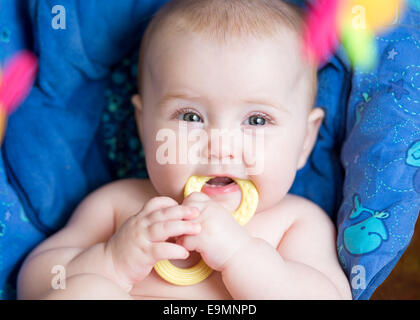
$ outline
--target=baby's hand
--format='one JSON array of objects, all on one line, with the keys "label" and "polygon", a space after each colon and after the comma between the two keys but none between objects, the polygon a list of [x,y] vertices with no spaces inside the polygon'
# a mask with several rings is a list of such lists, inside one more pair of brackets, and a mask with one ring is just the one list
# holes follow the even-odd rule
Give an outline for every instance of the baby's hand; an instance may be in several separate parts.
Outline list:
[{"label": "baby's hand", "polygon": [[194,219],[199,216],[199,212],[183,205],[179,205],[176,201],[168,197],[155,197],[148,201],[139,213],[129,218],[108,241],[107,248],[111,253],[114,265],[115,273],[119,280],[120,285],[127,289],[131,288],[135,283],[140,281],[147,277],[156,262],[167,259],[185,259],[189,256],[189,252],[182,246],[174,243],[164,242],[169,238],[187,234],[192,235],[200,232],[200,226],[198,222],[184,221]]},{"label": "baby's hand", "polygon": [[233,255],[252,238],[249,234],[234,218],[232,214],[205,194],[198,192],[194,192],[184,199],[183,205],[197,208],[201,213],[200,217],[195,221],[201,222],[201,232],[196,235],[185,235],[177,239],[177,243],[180,244],[190,251],[194,250],[200,253],[202,257],[208,266],[217,271],[222,271],[224,266]]}]

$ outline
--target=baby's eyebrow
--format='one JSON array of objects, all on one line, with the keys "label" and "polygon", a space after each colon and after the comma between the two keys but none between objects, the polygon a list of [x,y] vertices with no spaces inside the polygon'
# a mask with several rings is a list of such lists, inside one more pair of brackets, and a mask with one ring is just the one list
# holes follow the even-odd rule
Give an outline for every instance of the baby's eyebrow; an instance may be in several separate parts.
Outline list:
[{"label": "baby's eyebrow", "polygon": [[257,98],[255,99],[245,99],[241,101],[244,102],[244,103],[254,105],[262,105],[266,106],[288,113],[290,113],[287,107],[286,107],[280,103],[275,101],[271,101],[267,99],[261,98]]},{"label": "baby's eyebrow", "polygon": [[[290,113],[287,107],[278,102],[270,101],[269,99],[261,98],[250,98],[248,99],[242,99],[241,102],[248,105],[261,105],[270,107],[283,112]],[[199,95],[195,95],[183,93],[169,93],[160,99],[157,106],[164,106],[170,102],[174,100],[181,100],[198,101],[204,98]]]},{"label": "baby's eyebrow", "polygon": [[175,100],[197,100],[201,97],[197,95],[191,95],[183,93],[170,93],[168,94],[167,94],[160,99],[158,103],[159,106],[163,106],[167,104],[169,102]]}]

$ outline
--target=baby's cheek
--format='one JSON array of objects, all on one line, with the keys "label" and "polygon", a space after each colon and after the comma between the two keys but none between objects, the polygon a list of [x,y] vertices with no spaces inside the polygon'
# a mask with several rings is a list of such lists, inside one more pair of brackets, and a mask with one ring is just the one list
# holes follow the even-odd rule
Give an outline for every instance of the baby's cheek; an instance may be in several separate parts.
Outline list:
[{"label": "baby's cheek", "polygon": [[179,202],[180,202],[184,199],[183,194],[184,185],[191,174],[190,170],[191,170],[188,166],[178,165],[162,165],[154,163],[148,167],[149,176],[157,192],[161,195],[169,196]]},{"label": "baby's cheek", "polygon": [[283,153],[283,155],[276,155],[272,154],[271,157],[266,157],[264,164],[264,169],[261,174],[255,175],[252,179],[258,189],[260,197],[259,204],[259,209],[267,209],[277,204],[289,191],[292,185],[296,175],[296,162],[293,157],[290,156]]},{"label": "baby's cheek", "polygon": [[294,180],[283,176],[283,177],[277,179],[272,177],[267,179],[270,181],[266,181],[258,188],[259,194],[259,199],[258,210],[265,210],[273,207],[279,203],[284,197],[288,192],[291,186],[290,181]]}]

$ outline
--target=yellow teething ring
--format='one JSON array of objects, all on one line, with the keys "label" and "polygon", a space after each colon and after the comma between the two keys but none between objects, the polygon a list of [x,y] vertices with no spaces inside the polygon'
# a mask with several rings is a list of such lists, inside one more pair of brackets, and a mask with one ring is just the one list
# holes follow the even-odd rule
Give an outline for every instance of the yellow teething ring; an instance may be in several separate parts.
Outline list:
[{"label": "yellow teething ring", "polygon": [[[163,279],[170,283],[177,285],[193,285],[199,283],[207,278],[211,274],[213,270],[201,259],[197,264],[189,268],[179,268],[175,266],[168,260],[164,260],[160,261],[153,266],[158,275]],[[250,180],[235,179],[231,178],[240,186],[242,193],[242,200],[237,210],[233,214],[234,217],[240,225],[245,225],[253,216],[256,210],[258,202],[258,193],[254,184]],[[213,177],[195,176],[191,176],[186,183],[184,190],[184,197],[186,197],[193,192],[200,192],[205,183]]]}]

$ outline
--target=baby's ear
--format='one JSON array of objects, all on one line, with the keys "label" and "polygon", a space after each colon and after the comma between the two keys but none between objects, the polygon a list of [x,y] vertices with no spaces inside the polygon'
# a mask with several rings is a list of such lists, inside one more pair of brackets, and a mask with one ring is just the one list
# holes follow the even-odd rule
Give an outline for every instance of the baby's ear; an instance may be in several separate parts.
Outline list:
[{"label": "baby's ear", "polygon": [[132,96],[131,101],[134,106],[137,110],[137,111],[141,111],[142,109],[142,103],[141,98],[139,94],[137,94]]},{"label": "baby's ear", "polygon": [[309,156],[316,142],[320,128],[325,116],[325,113],[323,109],[319,107],[313,108],[310,112],[308,116],[307,130],[305,140],[303,146],[301,155],[299,159],[298,166],[298,170],[304,167]]},{"label": "baby's ear", "polygon": [[138,94],[132,96],[131,101],[135,108],[135,117],[139,135],[140,140],[143,141],[142,139],[143,135],[142,120],[142,105],[141,96]]}]

